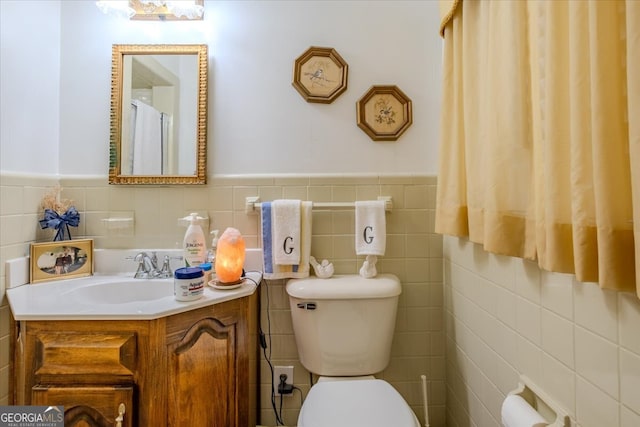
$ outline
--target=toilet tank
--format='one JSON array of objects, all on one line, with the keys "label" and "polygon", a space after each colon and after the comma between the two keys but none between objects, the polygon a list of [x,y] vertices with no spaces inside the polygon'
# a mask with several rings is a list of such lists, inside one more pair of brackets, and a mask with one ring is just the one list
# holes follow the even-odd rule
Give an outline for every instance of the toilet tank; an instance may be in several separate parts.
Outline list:
[{"label": "toilet tank", "polygon": [[399,279],[393,274],[380,274],[373,278],[366,279],[358,275],[337,275],[327,279],[320,279],[316,277],[289,280],[286,287],[289,298],[294,332],[300,360],[304,367],[312,373],[325,376],[355,376],[375,374],[383,370],[388,365],[395,324],[398,301],[401,290]]}]

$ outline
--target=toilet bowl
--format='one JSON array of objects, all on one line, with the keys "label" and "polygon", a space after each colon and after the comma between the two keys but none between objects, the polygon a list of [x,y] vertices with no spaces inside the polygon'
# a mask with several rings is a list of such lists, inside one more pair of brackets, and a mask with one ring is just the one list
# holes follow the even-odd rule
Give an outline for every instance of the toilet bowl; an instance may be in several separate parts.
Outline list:
[{"label": "toilet bowl", "polygon": [[372,377],[363,377],[352,379],[320,377],[317,383],[313,385],[305,400],[300,412],[298,420],[298,427],[420,427],[419,422],[411,409],[400,395],[388,382]]},{"label": "toilet bowl", "polygon": [[366,279],[358,275],[337,275],[325,280],[315,277],[289,280],[286,287],[289,297],[294,333],[301,363],[310,372],[320,376],[318,382],[312,386],[302,406],[298,420],[298,427],[419,427],[419,423],[414,413],[402,397],[389,383],[375,378],[373,374],[383,371],[389,363],[398,299],[402,288],[397,277],[390,274],[381,274],[373,278]]}]

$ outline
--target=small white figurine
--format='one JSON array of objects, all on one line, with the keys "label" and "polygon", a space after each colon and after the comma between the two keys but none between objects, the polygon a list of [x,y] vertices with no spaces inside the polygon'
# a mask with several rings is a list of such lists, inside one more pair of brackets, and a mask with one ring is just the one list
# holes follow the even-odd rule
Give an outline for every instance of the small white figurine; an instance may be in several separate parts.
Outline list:
[{"label": "small white figurine", "polygon": [[321,263],[318,263],[314,257],[310,255],[310,263],[314,270],[316,276],[320,278],[330,278],[334,272],[334,268],[333,264],[328,262],[325,258]]},{"label": "small white figurine", "polygon": [[377,256],[373,255],[367,255],[365,260],[359,272],[362,277],[367,278],[374,278],[377,274],[376,264],[377,262]]}]

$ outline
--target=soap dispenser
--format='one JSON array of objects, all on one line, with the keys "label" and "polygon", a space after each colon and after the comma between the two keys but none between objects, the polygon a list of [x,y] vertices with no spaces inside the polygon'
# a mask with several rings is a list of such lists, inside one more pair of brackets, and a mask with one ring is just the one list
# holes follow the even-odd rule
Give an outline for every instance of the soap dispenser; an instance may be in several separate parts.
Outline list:
[{"label": "soap dispenser", "polygon": [[215,259],[218,241],[218,238],[219,230],[211,230],[210,234],[213,235],[210,248],[208,252],[207,253],[206,262],[211,263],[214,267],[215,263]]},{"label": "soap dispenser", "polygon": [[196,213],[192,213],[183,219],[191,221],[190,222],[184,237],[183,244],[185,263],[186,267],[195,267],[205,262],[206,252],[206,245],[203,231],[198,222],[198,220],[203,219]]}]

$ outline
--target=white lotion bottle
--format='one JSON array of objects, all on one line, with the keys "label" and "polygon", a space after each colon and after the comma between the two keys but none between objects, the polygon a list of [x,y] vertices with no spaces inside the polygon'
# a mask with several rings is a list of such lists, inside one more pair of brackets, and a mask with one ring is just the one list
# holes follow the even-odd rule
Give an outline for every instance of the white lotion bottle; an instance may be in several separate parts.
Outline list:
[{"label": "white lotion bottle", "polygon": [[203,219],[196,214],[198,213],[192,213],[183,219],[191,221],[185,234],[183,242],[184,258],[186,267],[195,267],[205,262],[206,252],[206,246],[204,234],[202,229],[198,223],[198,219]]}]

